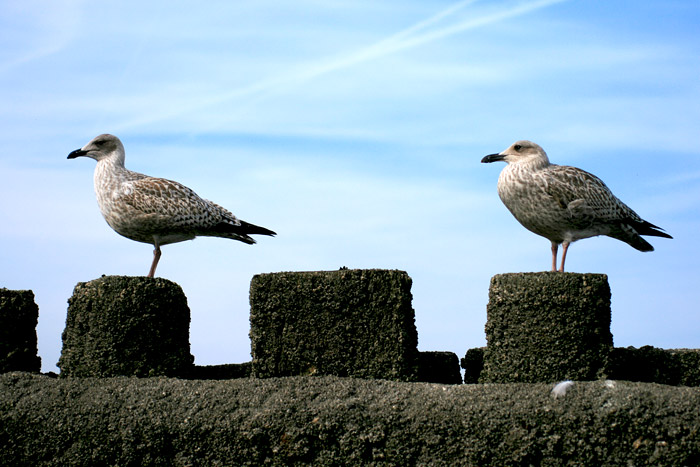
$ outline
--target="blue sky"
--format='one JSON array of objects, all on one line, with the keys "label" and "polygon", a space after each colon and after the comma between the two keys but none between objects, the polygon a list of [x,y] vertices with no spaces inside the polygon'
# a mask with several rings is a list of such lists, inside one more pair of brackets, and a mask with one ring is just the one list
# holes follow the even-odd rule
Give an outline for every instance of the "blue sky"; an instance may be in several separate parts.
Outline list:
[{"label": "blue sky", "polygon": [[544,147],[553,163],[578,166],[601,177],[614,193],[646,219],[666,229],[675,240],[649,238],[657,251],[645,254],[608,237],[577,241],[568,252],[567,270],[608,274],[612,290],[612,329],[616,346],[700,347],[700,248],[696,239],[700,229],[700,32],[700,5],[695,1],[419,1],[100,2],[0,2],[0,263],[0,287],[33,290],[40,308],[39,349],[44,371],[56,371],[67,306],[74,284],[107,275],[144,275],[149,269],[153,247],[121,238],[101,219],[92,187],[93,160],[66,160],[67,154],[102,132],[117,134],[126,146],[127,168],[179,181],[245,219],[279,232],[253,246],[209,237],[164,247],[157,274],[183,286],[192,312],[191,342],[197,365],[249,361],[248,289],[256,273],[347,268],[405,269],[412,278],[420,350],[450,350],[462,357],[467,349],[485,344],[484,329],[490,277],[498,273],[547,270],[550,265],[549,241],[522,229],[497,198],[496,183],[501,164],[479,164],[483,155],[503,150],[517,139],[531,139]]}]

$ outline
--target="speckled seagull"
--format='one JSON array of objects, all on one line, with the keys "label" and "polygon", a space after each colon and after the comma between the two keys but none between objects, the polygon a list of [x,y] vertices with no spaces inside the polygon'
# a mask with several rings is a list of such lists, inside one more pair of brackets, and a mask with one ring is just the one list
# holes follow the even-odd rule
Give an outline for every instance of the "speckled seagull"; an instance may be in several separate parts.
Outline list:
[{"label": "speckled seagull", "polygon": [[68,159],[84,156],[97,160],[97,165],[94,174],[94,186],[100,211],[108,224],[120,235],[133,240],[154,245],[154,256],[148,277],[153,277],[161,255],[160,246],[193,239],[197,236],[210,236],[234,239],[249,244],[256,243],[248,234],[276,235],[273,231],[240,220],[227,210],[212,202],[199,197],[194,191],[177,182],[133,172],[125,168],[125,150],[120,140],[115,135],[103,134],[96,137],[83,147],[70,153]]},{"label": "speckled seagull", "polygon": [[544,150],[533,142],[522,140],[514,143],[502,153],[484,156],[481,163],[504,161],[508,164],[501,172],[497,185],[499,197],[516,219],[527,229],[550,240],[552,253],[552,271],[556,271],[557,255],[559,243],[563,246],[560,271],[564,272],[564,265],[568,248],[571,242],[594,236],[604,235],[623,241],[639,251],[653,251],[654,247],[640,236],[645,235],[672,238],[658,227],[644,220],[615,196],[599,178],[583,170],[574,167],[551,164]]}]

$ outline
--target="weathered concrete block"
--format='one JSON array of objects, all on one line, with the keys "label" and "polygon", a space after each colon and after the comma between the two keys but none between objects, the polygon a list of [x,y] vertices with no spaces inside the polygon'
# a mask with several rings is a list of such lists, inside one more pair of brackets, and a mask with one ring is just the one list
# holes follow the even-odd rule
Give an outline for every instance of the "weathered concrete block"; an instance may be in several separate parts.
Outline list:
[{"label": "weathered concrete block", "polygon": [[11,290],[4,288],[0,288],[0,373],[15,371],[23,371],[36,372],[40,371],[41,359],[37,355],[37,340],[36,329],[38,318],[38,307],[34,300],[34,293],[30,290]]},{"label": "weathered concrete block", "polygon": [[252,362],[246,362],[244,363],[197,366],[194,366],[189,376],[190,379],[213,380],[223,380],[243,378],[247,378],[251,376],[252,370]]},{"label": "weathered concrete block", "polygon": [[424,351],[419,352],[418,363],[418,372],[417,381],[424,382],[444,384],[462,384],[462,379],[459,367],[459,361],[457,355],[452,352],[436,351]]},{"label": "weathered concrete block", "polygon": [[668,349],[667,352],[670,353],[680,368],[680,377],[678,381],[678,385],[689,386],[700,386],[700,349]]},{"label": "weathered concrete block", "polygon": [[611,379],[644,382],[651,382],[672,385],[678,385],[680,370],[671,357],[665,350],[648,346],[644,346],[638,349],[633,347],[621,348],[616,348],[611,352],[608,374]]},{"label": "weathered concrete block", "polygon": [[[607,379],[653,383],[677,386],[700,386],[700,349],[662,349],[649,346],[644,346],[640,348],[631,347],[621,348],[613,348],[610,354],[606,374]],[[464,383],[477,383],[483,367],[483,355],[485,348],[476,348],[468,350],[465,356],[461,361],[461,367],[465,370]]]},{"label": "weathered concrete block", "polygon": [[63,349],[58,363],[62,376],[93,376],[106,377],[122,375],[147,376],[165,375],[172,376],[186,375],[192,367],[193,359],[190,353],[189,338],[190,313],[185,295],[179,285],[162,278],[107,276],[89,282],[77,284],[69,303],[66,325],[63,335]]},{"label": "weathered concrete block", "polygon": [[474,348],[470,349],[466,352],[465,357],[460,360],[461,368],[465,369],[464,380],[464,384],[476,384],[479,382],[479,378],[483,369],[484,363],[483,357],[484,355],[485,347],[478,348]]},{"label": "weathered concrete block", "polygon": [[288,272],[256,275],[252,278],[250,295],[251,309],[251,339],[254,376],[265,377],[314,374],[415,381],[417,360],[417,334],[411,302],[411,279],[405,272],[393,270],[341,270],[322,272]]},{"label": "weathered concrete block", "polygon": [[700,386],[700,349],[677,349],[669,350],[657,348],[650,346],[644,346],[640,348],[629,347],[625,348],[615,348],[611,354],[608,377],[612,379],[654,383],[670,385]]},{"label": "weathered concrete block", "polygon": [[510,382],[552,382],[565,379],[580,380],[592,380],[603,376],[612,346],[612,336],[610,332],[610,291],[606,274],[536,273],[503,274],[492,277],[488,304],[486,331],[487,345],[484,355],[484,368],[479,382],[505,383]]}]

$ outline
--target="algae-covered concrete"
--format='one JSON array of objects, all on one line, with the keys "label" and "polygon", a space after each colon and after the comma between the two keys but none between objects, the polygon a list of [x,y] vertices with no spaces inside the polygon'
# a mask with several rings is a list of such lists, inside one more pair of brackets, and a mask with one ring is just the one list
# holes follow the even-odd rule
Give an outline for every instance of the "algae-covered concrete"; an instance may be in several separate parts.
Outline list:
[{"label": "algae-covered concrete", "polygon": [[670,385],[700,386],[700,349],[662,349],[649,346],[638,348],[630,347],[613,349],[610,360],[610,366],[608,372],[611,378],[645,382],[653,382]]},{"label": "algae-covered concrete", "polygon": [[550,384],[445,385],[331,377],[300,377],[211,381],[158,378],[53,378],[25,373],[10,373],[0,376],[0,448],[3,466],[85,466],[104,465],[137,466],[322,465],[553,466],[696,466],[700,464],[700,388],[674,387],[653,384],[604,381],[575,383],[564,396],[552,397]]},{"label": "algae-covered concrete", "polygon": [[41,361],[37,354],[37,339],[36,330],[39,310],[35,302],[34,293],[30,290],[11,290],[4,288],[0,288],[0,373],[12,371],[40,371]]},{"label": "algae-covered concrete", "polygon": [[479,378],[483,369],[484,364],[483,359],[485,347],[480,347],[478,348],[474,348],[467,350],[466,354],[460,361],[460,366],[465,370],[464,375],[464,383],[469,384],[475,384],[479,382]]},{"label": "algae-covered concrete", "polygon": [[456,354],[452,352],[440,351],[420,351],[418,359],[418,366],[417,381],[424,382],[446,384],[462,384],[462,378],[459,367],[459,360]]},{"label": "algae-covered concrete", "polygon": [[252,362],[246,362],[244,363],[197,366],[193,367],[190,373],[187,377],[193,379],[198,379],[221,380],[240,378],[247,378],[251,376],[252,370]]},{"label": "algae-covered concrete", "polygon": [[611,294],[606,274],[540,273],[516,273],[495,275],[491,281],[487,311],[486,337],[487,345],[484,354],[484,366],[479,381],[489,383],[526,382],[552,382],[563,379],[594,380],[604,375],[613,345],[610,329],[611,316],[610,303]]},{"label": "algae-covered concrete", "polygon": [[253,376],[268,377],[302,375],[327,375],[404,380],[415,380],[418,360],[417,337],[411,291],[412,280],[406,272],[394,270],[354,270],[343,269],[336,271],[288,272],[255,275],[251,281],[250,298],[251,345],[253,360]]},{"label": "algae-covered concrete", "polygon": [[171,281],[159,278],[117,276],[104,276],[99,279],[77,284],[69,303],[61,356],[58,363],[62,376],[155,376],[160,375],[177,376],[186,375],[192,368],[193,358],[190,353],[189,335],[190,313],[185,295],[179,285]]},{"label": "algae-covered concrete", "polygon": [[[644,346],[640,348],[631,347],[621,348],[614,348],[610,354],[606,374],[609,379],[653,383],[678,386],[700,386],[700,349],[662,349],[649,346]],[[461,367],[465,370],[464,383],[477,383],[483,368],[483,356],[485,347],[468,349],[465,356],[461,361]]]}]

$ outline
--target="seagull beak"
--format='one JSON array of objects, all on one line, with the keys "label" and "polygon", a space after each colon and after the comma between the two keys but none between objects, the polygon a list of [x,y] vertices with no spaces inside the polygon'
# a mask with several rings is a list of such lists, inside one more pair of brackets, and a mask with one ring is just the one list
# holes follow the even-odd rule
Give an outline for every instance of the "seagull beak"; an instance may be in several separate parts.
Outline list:
[{"label": "seagull beak", "polygon": [[501,154],[491,154],[486,156],[480,161],[483,163],[489,163],[493,162],[502,161],[504,160],[505,156]]},{"label": "seagull beak", "polygon": [[83,151],[82,149],[76,149],[69,154],[67,158],[69,159],[73,159],[78,157],[87,155],[87,151]]}]

